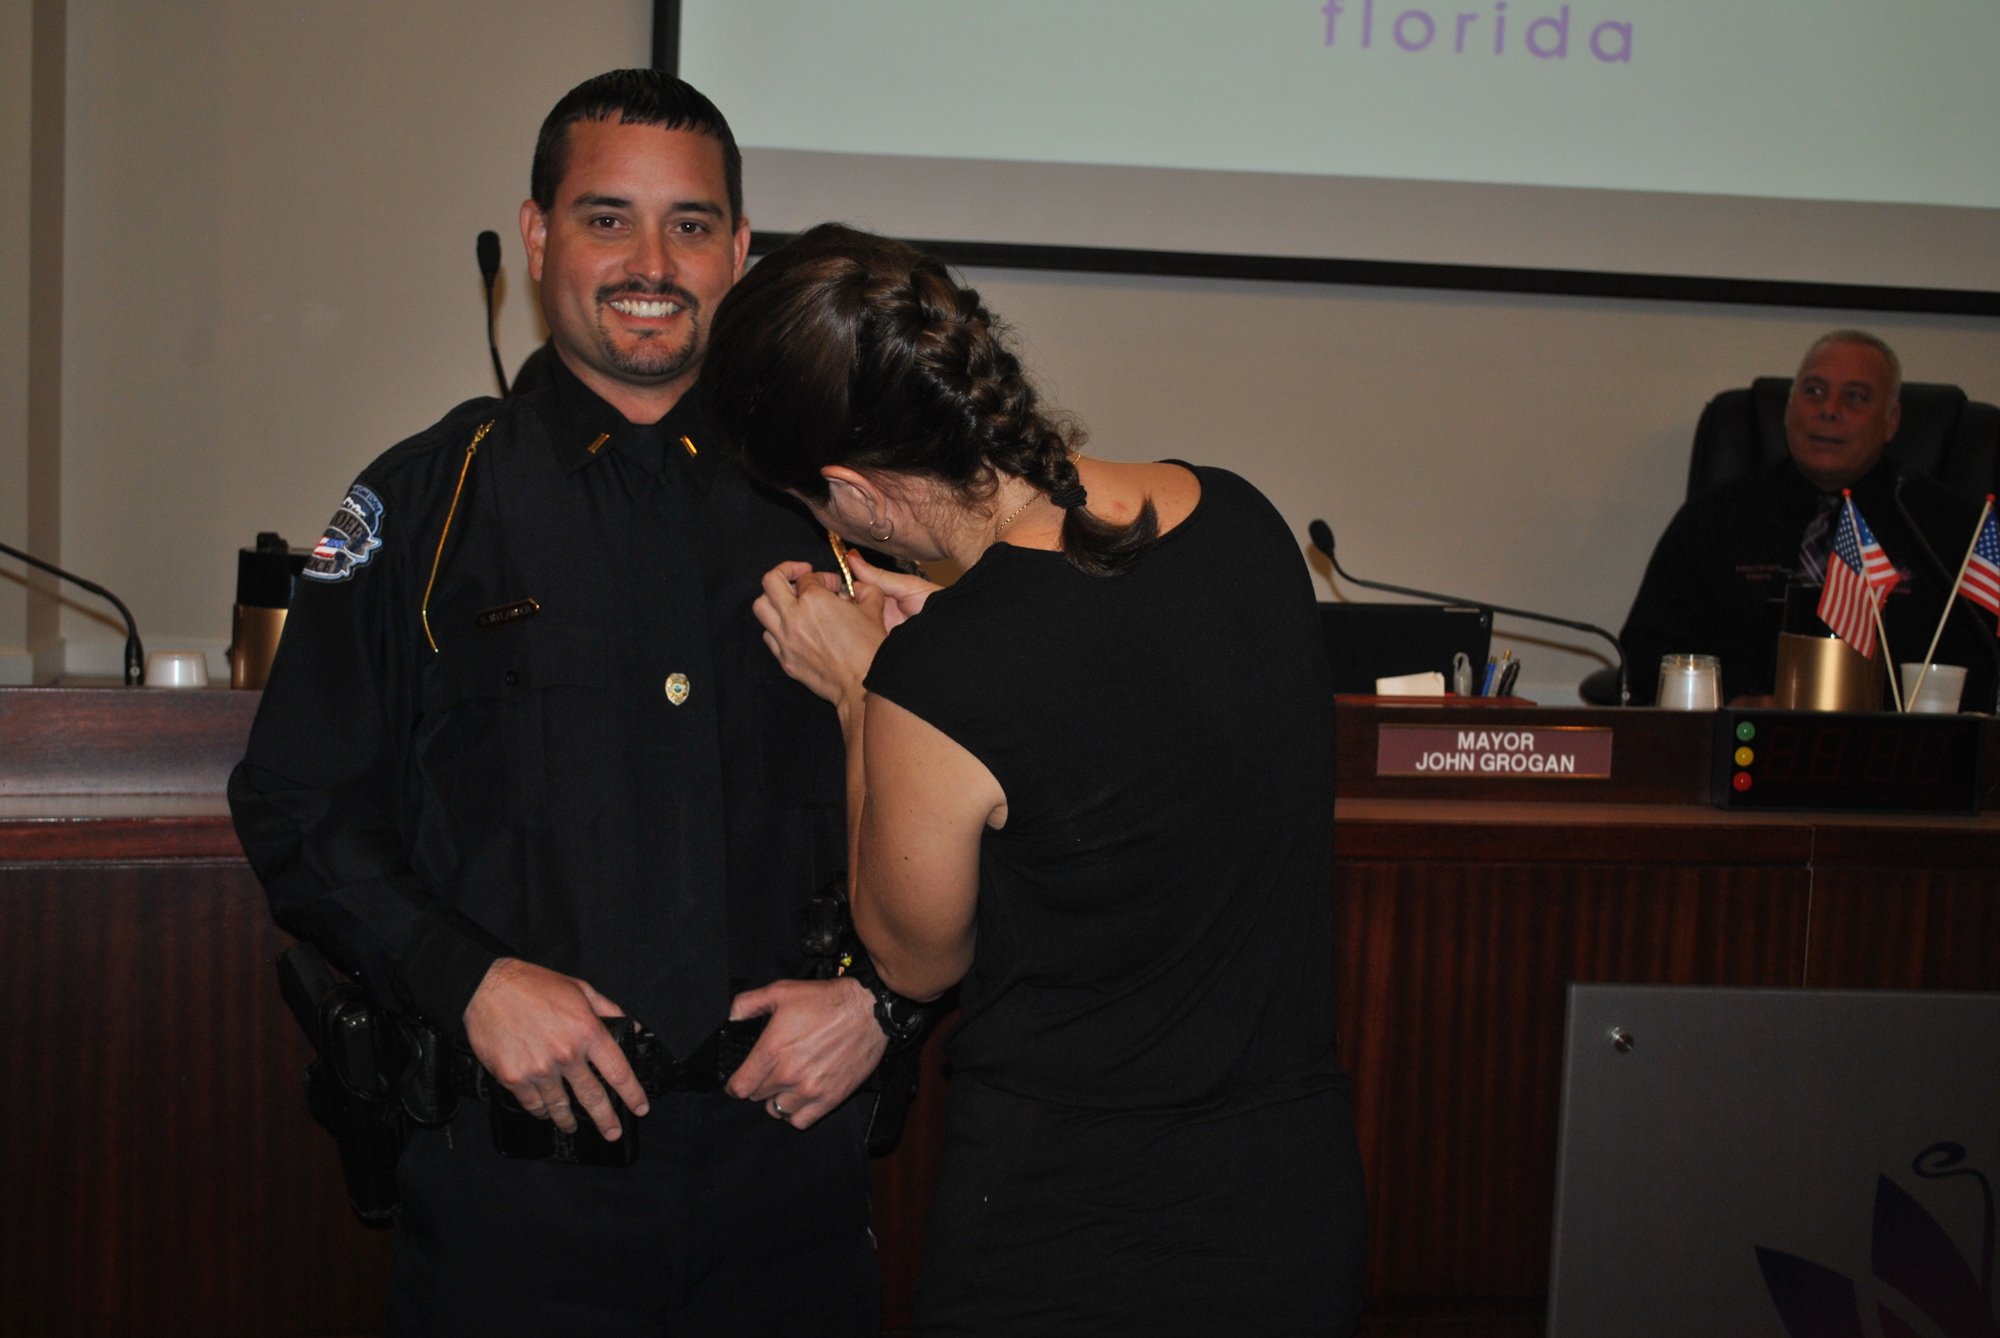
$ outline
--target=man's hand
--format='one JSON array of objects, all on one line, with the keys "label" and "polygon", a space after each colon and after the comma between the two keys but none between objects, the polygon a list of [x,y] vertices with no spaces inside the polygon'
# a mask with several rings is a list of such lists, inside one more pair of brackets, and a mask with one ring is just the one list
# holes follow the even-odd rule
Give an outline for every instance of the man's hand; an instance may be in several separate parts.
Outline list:
[{"label": "man's hand", "polygon": [[602,1084],[607,1082],[637,1116],[648,1113],[648,1101],[625,1057],[599,1018],[623,1016],[621,1009],[586,982],[515,958],[500,958],[489,969],[463,1015],[468,1037],[478,1061],[535,1117],[551,1119],[568,1134],[577,1128],[571,1092],[607,1140],[618,1139],[623,1132]]},{"label": "man's hand", "polygon": [[781,981],[737,996],[732,1007],[731,1021],[767,1014],[771,1018],[757,1044],[726,1086],[731,1097],[764,1102],[771,1115],[803,1130],[840,1105],[879,1064],[888,1040],[875,1020],[873,995],[857,982],[845,978],[822,981]]}]

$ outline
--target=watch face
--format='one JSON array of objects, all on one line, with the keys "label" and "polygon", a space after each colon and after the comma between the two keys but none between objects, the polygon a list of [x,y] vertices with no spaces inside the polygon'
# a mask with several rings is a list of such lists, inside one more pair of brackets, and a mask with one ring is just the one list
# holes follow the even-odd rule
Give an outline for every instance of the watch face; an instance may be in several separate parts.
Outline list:
[{"label": "watch face", "polygon": [[891,1039],[904,1040],[915,1034],[923,1025],[924,1013],[922,1006],[901,998],[883,988],[877,992],[875,1012],[878,1023]]}]

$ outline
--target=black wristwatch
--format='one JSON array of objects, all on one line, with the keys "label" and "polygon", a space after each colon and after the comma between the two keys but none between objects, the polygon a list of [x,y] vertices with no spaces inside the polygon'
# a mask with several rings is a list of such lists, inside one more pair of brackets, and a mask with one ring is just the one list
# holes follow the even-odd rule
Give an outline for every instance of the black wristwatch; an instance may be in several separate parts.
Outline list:
[{"label": "black wristwatch", "polygon": [[890,1052],[901,1049],[920,1038],[929,1017],[925,1005],[894,992],[883,983],[863,949],[857,943],[848,949],[841,973],[863,985],[874,998],[874,1017],[888,1039]]}]

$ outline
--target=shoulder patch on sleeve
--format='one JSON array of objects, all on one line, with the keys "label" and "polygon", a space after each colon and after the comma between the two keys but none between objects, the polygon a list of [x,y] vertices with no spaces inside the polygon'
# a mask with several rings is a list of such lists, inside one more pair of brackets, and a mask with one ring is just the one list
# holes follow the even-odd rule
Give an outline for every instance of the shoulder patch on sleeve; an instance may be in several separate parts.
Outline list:
[{"label": "shoulder patch on sleeve", "polygon": [[348,579],[355,569],[366,564],[379,545],[385,506],[372,488],[358,482],[352,485],[314,549],[303,570],[304,576],[328,582]]}]

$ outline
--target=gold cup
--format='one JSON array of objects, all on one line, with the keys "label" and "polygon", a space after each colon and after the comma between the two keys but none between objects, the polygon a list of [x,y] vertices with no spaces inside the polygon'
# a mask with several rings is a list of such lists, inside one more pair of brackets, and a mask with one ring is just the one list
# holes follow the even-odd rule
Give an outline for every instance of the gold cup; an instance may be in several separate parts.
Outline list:
[{"label": "gold cup", "polygon": [[1780,632],[1778,644],[1775,693],[1776,706],[1783,709],[1827,711],[1878,711],[1882,709],[1884,668],[1876,657],[1863,657],[1839,638]]}]

